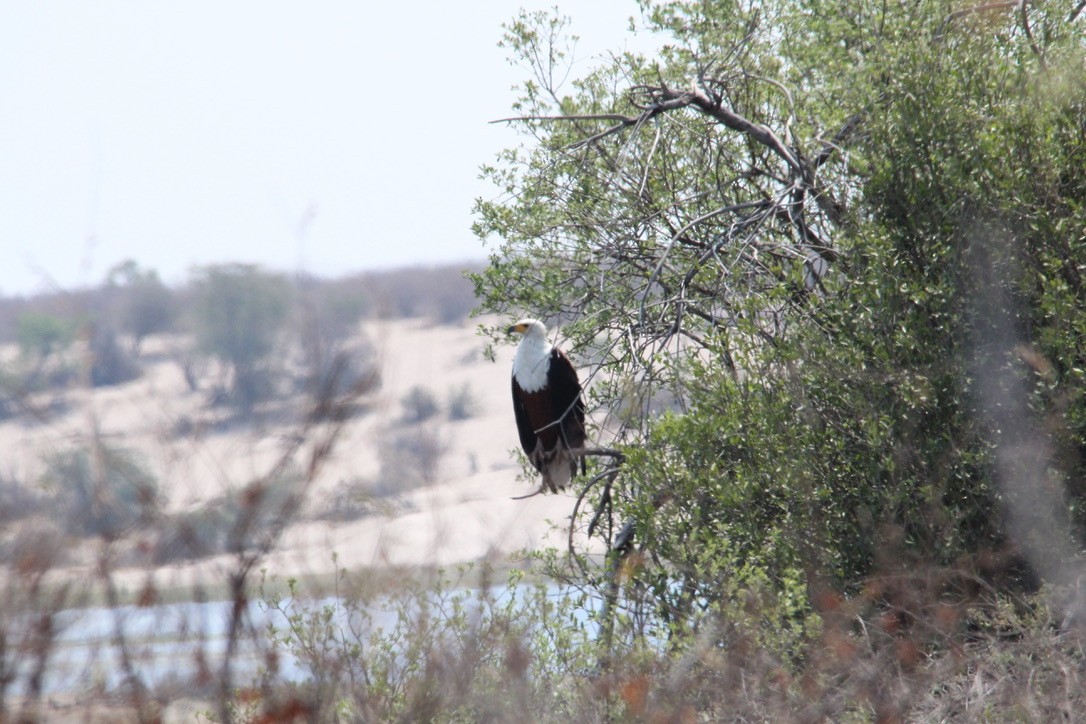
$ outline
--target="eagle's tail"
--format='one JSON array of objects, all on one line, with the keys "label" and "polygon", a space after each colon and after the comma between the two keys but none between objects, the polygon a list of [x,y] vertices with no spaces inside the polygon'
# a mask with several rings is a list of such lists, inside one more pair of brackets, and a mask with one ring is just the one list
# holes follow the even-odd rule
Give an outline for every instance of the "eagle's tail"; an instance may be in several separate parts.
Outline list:
[{"label": "eagle's tail", "polygon": [[544,489],[550,492],[557,492],[566,488],[573,478],[577,476],[579,467],[581,475],[586,475],[586,470],[584,456],[561,445],[545,460],[541,469]]}]

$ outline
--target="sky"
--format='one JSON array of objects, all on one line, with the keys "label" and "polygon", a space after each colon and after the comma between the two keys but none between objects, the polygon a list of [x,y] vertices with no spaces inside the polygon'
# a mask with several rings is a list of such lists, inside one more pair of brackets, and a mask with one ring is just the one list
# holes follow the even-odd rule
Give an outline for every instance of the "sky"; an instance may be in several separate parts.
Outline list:
[{"label": "sky", "polygon": [[236,261],[333,277],[365,270],[484,259],[487,249],[470,231],[474,198],[495,198],[496,191],[478,179],[479,167],[517,139],[508,128],[487,122],[510,115],[511,86],[526,74],[510,66],[497,41],[518,8],[540,9],[558,5],[580,37],[575,68],[587,69],[600,54],[638,42],[627,34],[628,18],[638,13],[635,0],[473,0],[469,3],[251,0],[204,1],[97,0],[92,3],[38,0],[0,6],[0,100],[0,296],[97,285],[115,264],[131,258],[172,284],[183,284],[193,266]]}]

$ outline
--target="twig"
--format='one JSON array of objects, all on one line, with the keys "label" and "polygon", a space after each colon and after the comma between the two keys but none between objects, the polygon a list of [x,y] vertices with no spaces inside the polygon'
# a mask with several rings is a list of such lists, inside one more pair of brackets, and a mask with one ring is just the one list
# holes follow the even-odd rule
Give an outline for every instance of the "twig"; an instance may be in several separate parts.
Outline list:
[{"label": "twig", "polygon": [[631,125],[637,122],[638,117],[632,117],[622,114],[590,114],[580,115],[576,114],[568,115],[532,115],[509,117],[489,121],[490,124],[515,122],[538,120],[543,121],[591,120],[604,120],[617,121],[627,125]]},{"label": "twig", "polygon": [[991,10],[1004,10],[1016,7],[1023,0],[1008,0],[1006,1],[985,3],[960,10],[950,13],[943,21],[935,32],[934,37],[937,41],[942,38],[947,26],[961,18],[974,14],[977,14]]},{"label": "twig", "polygon": [[136,672],[132,659],[119,608],[120,601],[112,573],[110,545],[106,540],[99,558],[99,571],[102,581],[107,603],[113,614],[113,624],[112,639],[120,660],[120,664],[137,719],[141,722],[151,721],[146,703],[146,687]]},{"label": "twig", "polygon": [[835,151],[839,149],[847,138],[858,128],[866,116],[868,112],[865,110],[851,115],[829,141],[825,141],[822,147],[813,160],[813,166],[816,170],[826,163]]},{"label": "twig", "polygon": [[588,526],[586,533],[587,538],[591,538],[600,519],[605,508],[610,510],[612,501],[611,496],[611,487],[619,469],[615,468],[600,474],[599,478],[606,477],[606,483],[600,498],[600,502]]},{"label": "twig", "polygon": [[644,326],[645,322],[645,314],[648,295],[653,285],[657,281],[665,263],[678,239],[687,231],[697,225],[722,214],[753,208],[765,206],[765,201],[759,200],[721,207],[695,218],[673,233],[657,264],[645,285],[641,298],[639,317],[639,325]]},{"label": "twig", "polygon": [[1043,70],[1047,70],[1047,64],[1040,48],[1035,41],[1029,21],[1028,14],[1028,0],[1021,0],[1019,7],[1021,23],[1031,49],[1038,59],[1040,65]]},{"label": "twig", "polygon": [[[245,502],[242,513],[231,532],[231,545],[237,557],[237,567],[230,575],[230,590],[233,603],[228,623],[225,651],[219,675],[218,687],[220,720],[227,723],[235,720],[230,704],[233,693],[233,666],[241,636],[248,619],[247,581],[257,565],[271,550],[297,512],[299,500],[316,480],[324,464],[330,456],[347,420],[351,407],[368,388],[363,384],[355,387],[343,396],[319,400],[305,417],[296,433],[288,438],[289,444],[269,471],[247,487],[251,494]],[[251,528],[259,519],[259,510],[266,501],[264,497],[274,481],[288,470],[298,452],[316,431],[321,433],[312,446],[305,466],[302,484],[294,495],[287,496],[260,536],[250,544],[247,539],[251,533]],[[325,392],[330,395],[337,385],[330,385]]]},{"label": "twig", "polygon": [[[603,628],[601,638],[602,643],[598,665],[601,670],[608,670],[610,666],[614,629],[613,611],[617,602],[620,585],[620,573],[626,561],[633,550],[636,523],[632,520],[625,524],[612,544],[609,556],[609,565],[607,573],[607,589],[601,614]],[[651,506],[654,513],[674,498],[674,493],[669,490],[658,492],[652,499]]]}]

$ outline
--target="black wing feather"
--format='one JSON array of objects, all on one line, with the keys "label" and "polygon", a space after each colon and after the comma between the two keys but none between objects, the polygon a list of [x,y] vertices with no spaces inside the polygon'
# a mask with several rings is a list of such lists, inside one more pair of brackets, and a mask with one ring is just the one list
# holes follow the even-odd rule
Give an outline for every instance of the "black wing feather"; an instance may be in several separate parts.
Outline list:
[{"label": "black wing feather", "polygon": [[586,439],[584,423],[585,415],[585,406],[579,381],[576,371],[566,354],[558,348],[553,348],[548,373],[548,387],[551,391],[554,406],[553,413],[554,419],[562,418],[561,428],[567,447],[572,448],[583,447]]},{"label": "black wing feather", "polygon": [[529,420],[524,401],[524,393],[517,382],[514,376],[512,382],[512,396],[516,422],[520,441],[523,449],[537,469],[541,469],[541,461],[533,454],[537,445],[537,437],[534,426]]}]

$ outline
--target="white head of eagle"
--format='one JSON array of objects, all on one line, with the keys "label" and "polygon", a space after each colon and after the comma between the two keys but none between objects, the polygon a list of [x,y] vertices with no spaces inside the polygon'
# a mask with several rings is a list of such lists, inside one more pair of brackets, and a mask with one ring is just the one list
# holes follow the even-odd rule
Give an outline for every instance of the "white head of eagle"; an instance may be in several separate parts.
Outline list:
[{"label": "white head of eagle", "polygon": [[514,410],[521,444],[532,465],[542,474],[544,489],[553,492],[563,489],[577,472],[579,459],[582,475],[584,471],[584,459],[580,452],[585,446],[586,437],[584,420],[585,408],[577,373],[565,353],[547,341],[545,325],[536,319],[523,319],[508,328],[507,333],[521,333],[523,337],[517,349],[512,368],[512,391]]}]

